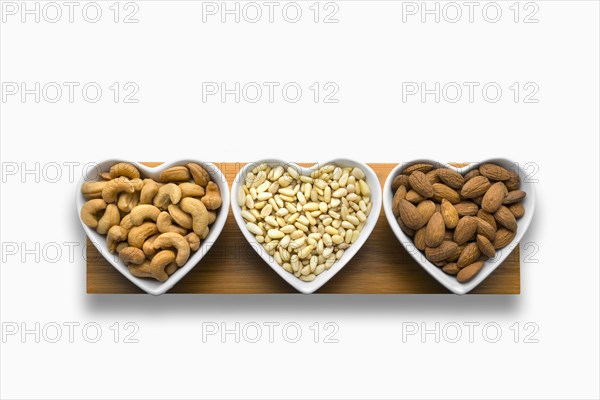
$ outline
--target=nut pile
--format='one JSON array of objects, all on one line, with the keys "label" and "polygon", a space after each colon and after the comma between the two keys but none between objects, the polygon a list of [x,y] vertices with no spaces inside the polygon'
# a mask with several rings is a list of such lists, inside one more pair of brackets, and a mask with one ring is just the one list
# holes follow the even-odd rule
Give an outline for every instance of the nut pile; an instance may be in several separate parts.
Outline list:
[{"label": "nut pile", "polygon": [[517,219],[523,216],[525,211],[522,201],[527,194],[520,189],[520,180],[518,174],[495,164],[483,164],[464,175],[447,168],[436,168],[433,164],[419,163],[407,167],[393,180],[392,188],[395,192],[393,200],[393,211],[402,230],[413,239],[415,247],[424,252],[427,259],[442,269],[446,274],[455,275],[459,282],[468,282],[478,274],[487,258],[493,258],[497,250],[506,246],[514,239],[517,229]]},{"label": "nut pile", "polygon": [[216,210],[220,208],[222,201],[218,186],[212,181],[207,171],[196,163],[172,167],[161,172],[158,183],[152,179],[142,179],[139,170],[131,164],[121,162],[113,165],[108,172],[102,172],[102,181],[88,181],[83,184],[81,190],[87,201],[80,210],[81,219],[85,224],[99,233],[107,236],[107,245],[110,251],[117,254],[128,267],[130,273],[138,277],[149,277],[163,282],[188,260],[191,252],[199,249],[201,241],[206,238],[209,232],[209,227],[216,219]]},{"label": "nut pile", "polygon": [[293,166],[269,165],[263,163],[247,173],[245,181],[237,194],[237,201],[242,210],[241,214],[246,222],[246,228],[275,260],[280,265],[287,271],[303,281],[311,281],[324,271],[330,269],[351,245],[356,242],[372,208],[370,187],[365,180],[365,174],[361,169],[349,167],[344,168],[331,164],[325,165],[313,171],[307,176]]}]

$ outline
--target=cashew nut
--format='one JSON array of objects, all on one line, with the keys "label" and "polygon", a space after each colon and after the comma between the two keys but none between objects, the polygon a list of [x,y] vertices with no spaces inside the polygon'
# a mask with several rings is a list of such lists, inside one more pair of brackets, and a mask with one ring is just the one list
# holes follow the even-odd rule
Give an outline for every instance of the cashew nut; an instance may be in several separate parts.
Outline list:
[{"label": "cashew nut", "polygon": [[[177,268],[177,264],[174,262],[176,257],[174,252],[169,250],[162,250],[156,254],[150,263],[151,267],[154,271],[164,271],[167,275],[171,275]],[[172,264],[174,264],[174,270],[172,266],[166,270]]]},{"label": "cashew nut", "polygon": [[140,265],[130,264],[128,267],[129,272],[133,275],[139,277],[148,277],[156,279],[162,282],[166,281],[168,279],[168,275],[162,270],[154,270],[151,265],[151,261],[145,261]]},{"label": "cashew nut", "polygon": [[81,187],[81,191],[85,198],[89,199],[102,198],[102,191],[107,182],[105,181],[85,181]]},{"label": "cashew nut", "polygon": [[131,193],[135,191],[133,184],[125,177],[119,177],[107,182],[102,191],[102,198],[108,203],[112,203],[116,201],[118,194],[122,192]]},{"label": "cashew nut", "polygon": [[191,197],[186,197],[181,200],[180,206],[182,210],[186,212],[192,216],[193,223],[192,224],[193,230],[197,235],[202,236],[202,234],[208,225],[208,220],[209,216],[205,205],[199,200]]},{"label": "cashew nut", "polygon": [[206,170],[198,164],[194,163],[190,163],[186,165],[190,172],[195,183],[203,187],[207,187],[206,186],[210,180],[210,176]]},{"label": "cashew nut", "polygon": [[136,226],[141,225],[146,219],[150,219],[156,222],[158,215],[162,212],[158,208],[153,205],[149,204],[140,204],[132,209],[129,215],[131,219],[131,223]]},{"label": "cashew nut", "polygon": [[168,184],[161,186],[153,200],[153,204],[157,207],[161,209],[166,209],[169,204],[176,204],[180,202],[181,198],[181,189],[176,184],[172,183],[168,183]]},{"label": "cashew nut", "polygon": [[203,187],[194,183],[189,182],[185,182],[179,184],[182,193],[182,197],[201,197],[205,195],[205,191]]},{"label": "cashew nut", "polygon": [[199,249],[201,241],[199,236],[194,233],[195,232],[190,232],[189,234],[184,237],[188,240],[188,242],[192,251],[196,251]]},{"label": "cashew nut", "polygon": [[166,266],[165,271],[169,276],[173,274],[178,268],[177,264],[174,261]]},{"label": "cashew nut", "polygon": [[210,231],[210,228],[207,226],[204,230],[202,234],[201,236],[200,234],[200,239],[205,240],[208,235]]},{"label": "cashew nut", "polygon": [[207,184],[205,197],[204,195],[201,200],[205,205],[207,209],[212,210],[218,209],[222,205],[222,201],[219,189],[215,183],[211,181]]},{"label": "cashew nut", "polygon": [[132,193],[120,193],[118,197],[117,205],[119,209],[125,213],[129,212],[138,204],[139,200],[139,192]]},{"label": "cashew nut", "polygon": [[106,180],[104,181],[108,181],[112,179],[109,172],[101,172],[100,175],[101,179]]},{"label": "cashew nut", "polygon": [[144,179],[144,184],[141,190],[140,197],[140,204],[152,204],[152,202],[159,189],[160,185],[152,179]]},{"label": "cashew nut", "polygon": [[156,252],[152,244],[153,242],[160,234],[156,234],[154,235],[149,237],[144,243],[142,247],[142,249],[147,258],[150,259],[156,254]]},{"label": "cashew nut", "polygon": [[82,220],[88,227],[93,228],[97,228],[98,224],[97,214],[101,211],[105,210],[108,204],[102,199],[93,199],[86,202],[82,207],[80,211],[80,215]]},{"label": "cashew nut", "polygon": [[126,240],[128,236],[128,231],[120,226],[116,225],[110,228],[107,234],[107,246],[110,252],[115,252],[118,244]]},{"label": "cashew nut", "polygon": [[171,232],[166,232],[168,233],[163,233],[154,240],[153,245],[154,249],[174,247],[177,251],[176,262],[178,266],[183,266],[188,259],[190,254],[190,246],[187,240],[181,235],[177,233]]},{"label": "cashew nut", "polygon": [[208,211],[208,223],[209,225],[213,224],[216,220],[217,216],[217,213],[214,211]]},{"label": "cashew nut", "polygon": [[130,214],[127,214],[121,219],[120,226],[128,232],[134,226],[132,222],[131,223],[131,218]]},{"label": "cashew nut", "polygon": [[175,166],[165,170],[161,172],[159,177],[160,181],[165,182],[182,182],[189,181],[191,178],[190,171],[184,166]]},{"label": "cashew nut", "polygon": [[145,259],[145,255],[141,249],[134,247],[125,247],[119,251],[119,256],[125,264],[142,264]]},{"label": "cashew nut", "polygon": [[139,178],[140,174],[137,168],[131,164],[123,162],[112,165],[110,169],[110,177],[114,179],[123,176],[132,179]]},{"label": "cashew nut", "polygon": [[182,212],[181,208],[177,205],[172,204],[168,206],[168,211],[174,221],[179,225],[186,229],[192,229],[192,216],[183,211]]},{"label": "cashew nut", "polygon": [[130,247],[126,241],[124,241],[117,244],[115,251],[116,249],[116,253],[120,253],[121,251],[122,250],[127,247]]},{"label": "cashew nut", "polygon": [[144,185],[144,181],[140,178],[134,178],[136,179],[131,179],[130,182],[131,182],[133,186],[135,191],[140,192],[142,189]]},{"label": "cashew nut", "polygon": [[98,224],[96,229],[98,233],[102,234],[106,234],[112,226],[119,225],[120,221],[120,213],[118,208],[113,204],[108,204],[103,215],[98,222]]},{"label": "cashew nut", "polygon": [[139,226],[135,226],[129,231],[127,239],[130,246],[141,248],[145,240],[150,236],[158,233],[158,229],[155,223],[151,222],[145,222]]},{"label": "cashew nut", "polygon": [[187,230],[179,226],[172,224],[171,216],[168,212],[164,211],[159,214],[156,223],[157,227],[160,233],[173,232],[178,233],[181,235],[187,234]]}]

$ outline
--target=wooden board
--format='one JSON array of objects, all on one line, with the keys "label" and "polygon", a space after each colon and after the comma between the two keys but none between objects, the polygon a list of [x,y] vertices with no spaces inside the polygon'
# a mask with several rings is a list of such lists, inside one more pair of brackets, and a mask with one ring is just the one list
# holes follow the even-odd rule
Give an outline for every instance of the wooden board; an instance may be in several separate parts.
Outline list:
[{"label": "wooden board", "polygon": [[[316,293],[361,294],[428,294],[449,292],[414,261],[397,240],[388,224],[382,209],[377,225],[367,241],[356,255],[342,270]],[[254,251],[239,230],[231,211],[229,211],[228,221],[214,246],[195,268],[171,289],[168,293],[227,294],[298,293],[276,274]],[[101,294],[143,293],[103,258],[88,239],[87,244],[87,294]],[[518,245],[499,268],[470,293],[489,294],[520,294],[520,264]],[[226,176],[230,185],[243,163],[215,163]],[[382,186],[395,164],[370,163],[371,167],[377,174]],[[153,167],[161,163],[143,163]]]}]

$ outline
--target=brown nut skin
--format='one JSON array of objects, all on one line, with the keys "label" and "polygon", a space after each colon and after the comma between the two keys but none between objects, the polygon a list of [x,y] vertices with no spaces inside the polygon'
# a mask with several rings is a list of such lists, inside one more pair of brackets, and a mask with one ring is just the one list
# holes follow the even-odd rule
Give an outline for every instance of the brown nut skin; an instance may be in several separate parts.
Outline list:
[{"label": "brown nut skin", "polygon": [[117,178],[122,176],[127,178],[132,179],[140,178],[140,174],[138,169],[130,163],[121,162],[113,165],[110,169],[109,174],[112,179]]},{"label": "brown nut skin", "polygon": [[189,163],[186,165],[189,170],[195,183],[203,187],[207,186],[208,182],[210,182],[210,176],[206,170],[203,167],[196,163]]},{"label": "brown nut skin", "polygon": [[88,227],[92,228],[96,228],[98,225],[98,221],[97,214],[101,211],[105,210],[108,204],[102,199],[92,199],[85,202],[80,211],[80,215],[81,219]]},{"label": "brown nut skin", "polygon": [[127,240],[130,246],[141,248],[143,244],[148,237],[158,233],[158,229],[155,223],[151,222],[145,222],[139,226],[135,226],[129,231]]},{"label": "brown nut skin", "polygon": [[146,257],[142,250],[138,248],[129,246],[125,247],[119,251],[119,256],[125,264],[136,264],[138,265],[143,263]]},{"label": "brown nut skin", "polygon": [[178,266],[183,266],[189,258],[190,252],[190,246],[186,238],[184,238],[181,234],[170,232],[160,234],[154,241],[153,244],[154,249],[175,248],[177,251],[177,255],[175,260]]},{"label": "brown nut skin", "polygon": [[104,235],[108,232],[111,227],[115,225],[119,225],[120,221],[120,214],[119,210],[117,206],[113,204],[108,204],[103,215],[98,222],[96,230],[99,233]]},{"label": "brown nut skin", "polygon": [[206,189],[206,193],[201,200],[205,205],[208,210],[215,210],[221,207],[222,201],[219,188],[214,182],[208,182]]}]

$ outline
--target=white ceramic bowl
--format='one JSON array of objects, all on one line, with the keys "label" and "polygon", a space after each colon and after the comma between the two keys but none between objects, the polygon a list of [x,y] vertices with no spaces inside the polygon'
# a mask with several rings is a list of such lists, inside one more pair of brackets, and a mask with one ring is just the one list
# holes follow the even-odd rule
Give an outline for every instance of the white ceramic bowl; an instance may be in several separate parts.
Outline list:
[{"label": "white ceramic bowl", "polygon": [[[134,284],[149,294],[158,295],[165,293],[184,277],[206,254],[215,242],[223,229],[228,215],[230,196],[227,182],[223,173],[212,163],[188,159],[162,164],[156,167],[147,167],[139,163],[123,160],[109,160],[99,163],[96,168],[97,172],[108,171],[113,164],[119,162],[129,162],[138,168],[143,178],[151,178],[158,181],[160,172],[173,166],[182,165],[193,162],[203,166],[210,175],[212,180],[218,185],[222,199],[222,205],[217,211],[217,217],[215,221],[210,227],[209,235],[202,241],[199,249],[192,253],[188,261],[164,282],[160,282],[150,278],[140,278],[132,275],[125,264],[121,261],[117,255],[109,252],[106,241],[106,236],[98,233],[93,229],[82,223],[85,232],[99,252],[120,272]],[[87,200],[81,193],[81,185],[87,180],[99,180],[99,177],[83,176],[77,186],[76,201],[77,213],[81,222],[80,209]]]},{"label": "white ceramic bowl", "polygon": [[[528,229],[534,213],[535,205],[535,186],[527,180],[527,175],[518,163],[502,158],[494,158],[471,164],[461,168],[457,168],[450,165],[431,160],[423,159],[398,164],[390,173],[385,183],[383,191],[383,200],[385,215],[392,230],[401,243],[409,253],[427,272],[448,289],[455,294],[466,294],[478,285],[494,271],[506,258],[518,244]],[[463,174],[485,163],[493,163],[518,173],[521,179],[521,189],[527,193],[523,202],[525,209],[525,215],[517,220],[518,224],[516,235],[512,242],[504,248],[497,251],[495,258],[486,261],[481,271],[470,282],[460,283],[455,277],[445,273],[438,267],[425,258],[424,254],[414,247],[412,239],[405,234],[400,227],[392,211],[393,193],[391,186],[393,179],[400,174],[402,170],[411,165],[419,162],[430,163],[442,167],[446,167]]]},{"label": "white ceramic bowl", "polygon": [[[376,174],[369,166],[363,163],[346,159],[334,159],[323,163],[319,163],[307,168],[301,167],[296,164],[274,159],[266,159],[245,165],[237,175],[233,183],[231,192],[232,196],[231,206],[236,221],[241,231],[252,247],[275,272],[298,291],[305,294],[313,293],[328,281],[346,265],[368,239],[377,222],[381,209],[381,186]],[[245,221],[241,215],[241,208],[237,202],[237,192],[245,181],[246,174],[262,162],[272,166],[281,165],[286,168],[290,166],[295,168],[303,174],[308,174],[313,170],[330,163],[342,167],[359,167],[365,174],[367,183],[371,190],[372,209],[365,225],[357,241],[345,251],[341,259],[336,262],[331,268],[318,275],[315,280],[308,282],[302,281],[283,269],[266,251],[256,240],[253,234],[247,230]]]}]

